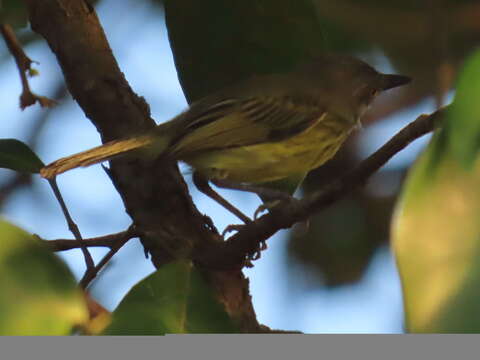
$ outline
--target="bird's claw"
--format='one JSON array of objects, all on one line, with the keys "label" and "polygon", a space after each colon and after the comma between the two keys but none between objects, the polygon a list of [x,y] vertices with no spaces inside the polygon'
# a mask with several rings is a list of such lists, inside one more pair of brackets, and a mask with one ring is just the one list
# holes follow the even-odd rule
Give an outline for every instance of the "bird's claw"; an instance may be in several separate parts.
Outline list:
[{"label": "bird's claw", "polygon": [[250,268],[254,266],[253,263],[253,261],[259,260],[261,256],[261,252],[267,249],[268,248],[266,242],[267,241],[261,241],[257,249],[246,257],[245,266]]},{"label": "bird's claw", "polygon": [[283,198],[265,202],[257,208],[257,209],[254,214],[254,220],[256,220],[262,212],[266,211],[270,211],[274,209],[275,207],[283,205],[296,205],[299,201],[299,200],[291,196],[289,197],[285,197]]},{"label": "bird's claw", "polygon": [[278,205],[283,201],[281,200],[271,200],[273,201],[269,201],[262,204],[258,207],[254,214],[254,220],[256,220],[262,212],[273,209],[273,208]]},{"label": "bird's claw", "polygon": [[238,232],[246,225],[242,224],[230,224],[224,229],[222,233],[222,237],[223,237],[230,232],[236,231]]}]

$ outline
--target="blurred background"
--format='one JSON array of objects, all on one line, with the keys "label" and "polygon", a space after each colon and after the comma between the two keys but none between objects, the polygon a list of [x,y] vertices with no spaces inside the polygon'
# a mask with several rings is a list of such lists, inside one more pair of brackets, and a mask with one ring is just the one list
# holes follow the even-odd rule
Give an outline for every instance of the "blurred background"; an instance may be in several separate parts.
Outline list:
[{"label": "blurred background", "polygon": [[[363,187],[312,218],[308,229],[300,225],[289,231],[280,232],[267,242],[269,247],[246,273],[250,280],[253,302],[260,322],[272,328],[298,330],[309,333],[402,333],[402,303],[400,286],[394,262],[389,251],[389,226],[392,212],[406,172],[428,140],[428,136],[417,141],[396,156]],[[316,11],[309,14],[321,30],[318,39],[322,49],[351,54],[363,59],[381,71],[411,76],[414,80],[411,85],[382,95],[373,105],[363,122],[364,127],[355,133],[336,157],[326,165],[310,174],[298,197],[310,192],[352,168],[420,114],[431,112],[451,98],[456,70],[464,58],[480,43],[480,2],[463,0],[388,1],[302,0],[296,4],[308,3]],[[98,133],[66,90],[60,68],[45,41],[28,29],[19,27],[16,31],[28,56],[39,63],[34,66],[40,74],[30,80],[33,92],[58,100],[58,106],[49,110],[34,104],[23,111],[18,107],[21,86],[16,67],[4,43],[0,44],[0,138],[18,138],[29,144],[45,163],[100,144]],[[135,92],[146,99],[157,122],[167,121],[188,106],[179,81],[165,22],[164,3],[152,0],[101,0],[93,1],[117,61]],[[101,166],[71,171],[59,177],[58,181],[70,210],[84,237],[94,237],[124,230],[131,224],[121,200]],[[45,239],[72,238],[60,209],[47,183],[36,176],[31,177],[0,169],[0,209],[2,217]],[[155,270],[136,239],[129,242],[113,259],[92,286],[92,295],[103,305],[112,311],[132,285]],[[196,98],[215,77],[191,87],[192,79],[220,67],[213,61],[191,62],[196,49],[184,47],[179,22],[185,28],[199,26],[186,20],[180,8],[191,1],[166,1],[167,19],[175,53],[188,61],[176,61],[183,86],[189,88],[187,98]],[[197,191],[191,184],[189,168],[182,167],[194,200],[200,210],[212,218],[219,229],[236,222],[236,218]],[[257,196],[233,191],[222,191],[225,196],[247,214],[253,214],[259,203]],[[265,15],[262,26],[239,17],[242,26],[255,28],[259,36],[244,46],[262,48],[262,38],[275,31],[268,23],[271,19]],[[78,250],[59,253],[79,279],[84,271],[83,258]],[[198,27],[199,47],[208,49],[222,43],[219,33],[207,34]],[[205,23],[204,15],[222,2],[209,0],[196,13],[196,18]],[[290,25],[299,19],[300,10],[289,14],[267,14],[281,16]],[[247,16],[238,4],[228,10],[239,16]],[[278,11],[285,10],[292,1],[278,0]],[[91,249],[95,259],[100,259],[107,250]],[[183,70],[186,66],[197,69],[196,75]],[[259,55],[250,61],[261,64],[263,59]],[[269,43],[276,49],[289,45]],[[243,45],[230,41],[235,48]],[[308,18],[298,28],[312,19]],[[272,2],[263,0],[257,4]]]}]

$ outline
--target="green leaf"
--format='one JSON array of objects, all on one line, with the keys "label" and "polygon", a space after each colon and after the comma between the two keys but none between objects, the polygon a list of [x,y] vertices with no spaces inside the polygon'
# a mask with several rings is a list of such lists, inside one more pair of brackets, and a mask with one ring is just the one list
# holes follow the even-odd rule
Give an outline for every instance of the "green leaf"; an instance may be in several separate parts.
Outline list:
[{"label": "green leaf", "polygon": [[0,335],[67,335],[71,333],[73,327],[87,321],[88,313],[81,293],[72,275],[64,263],[42,244],[29,234],[17,227],[0,219]]},{"label": "green leaf", "polygon": [[165,5],[165,13],[169,36],[181,84],[189,102],[207,95],[214,91],[257,74],[280,72],[287,70],[299,62],[321,51],[324,44],[320,25],[312,0],[250,0],[236,1],[214,0],[166,0]]},{"label": "green leaf", "polygon": [[0,0],[0,23],[7,23],[15,28],[22,27],[26,27],[28,18],[26,9],[23,1],[15,0]]},{"label": "green leaf", "polygon": [[180,261],[165,266],[133,287],[113,313],[113,319],[111,325],[106,329],[105,334],[110,335],[163,335],[169,333],[228,333],[239,332],[233,325],[229,317],[222,307],[213,297],[212,291],[199,272],[188,261]]},{"label": "green leaf", "polygon": [[480,147],[480,102],[478,96],[480,93],[480,51],[477,51],[473,56],[469,57],[465,63],[458,79],[455,100],[449,108],[445,124],[445,129],[444,136],[447,138],[446,145],[457,159],[466,166],[472,165],[476,158]]},{"label": "green leaf", "polygon": [[0,168],[7,168],[21,172],[32,173],[38,173],[44,164],[34,152],[24,143],[15,139],[0,139]]},{"label": "green leaf", "polygon": [[392,229],[392,244],[400,274],[403,290],[407,331],[412,332],[457,333],[476,333],[480,332],[480,238],[480,162],[478,137],[480,133],[480,107],[475,99],[480,91],[480,74],[477,68],[480,64],[480,52],[468,60],[460,79],[456,98],[445,119],[445,126],[435,134],[426,151],[411,170],[395,213]]}]

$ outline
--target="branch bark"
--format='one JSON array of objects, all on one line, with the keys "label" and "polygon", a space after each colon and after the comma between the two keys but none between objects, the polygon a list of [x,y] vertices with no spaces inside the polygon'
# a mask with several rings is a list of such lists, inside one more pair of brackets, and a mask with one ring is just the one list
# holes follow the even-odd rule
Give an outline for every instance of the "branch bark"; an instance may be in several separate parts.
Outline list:
[{"label": "branch bark", "polygon": [[[40,2],[32,0],[25,0],[28,7],[32,28],[44,37],[55,54],[65,77],[68,88],[74,98],[98,130],[104,142],[151,129],[156,125],[150,116],[148,104],[143,99],[134,93],[119,68],[94,10],[86,1],[68,0],[49,0]],[[178,257],[177,251],[187,255],[195,243],[210,238],[209,232],[204,230],[202,219],[191,202],[182,178],[174,165],[155,162],[141,159],[131,160],[112,160],[109,174],[136,226],[146,234],[142,239],[144,245],[152,255],[152,259],[157,266]]]}]

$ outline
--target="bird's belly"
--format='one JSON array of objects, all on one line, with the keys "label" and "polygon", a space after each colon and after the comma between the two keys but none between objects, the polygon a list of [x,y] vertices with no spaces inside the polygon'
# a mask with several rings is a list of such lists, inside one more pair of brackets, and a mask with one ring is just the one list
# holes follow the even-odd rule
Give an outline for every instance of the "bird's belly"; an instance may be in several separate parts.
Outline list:
[{"label": "bird's belly", "polygon": [[210,151],[190,157],[183,160],[208,178],[223,179],[240,183],[259,183],[273,181],[288,177],[297,174],[305,173],[321,165],[333,157],[352,129],[333,130],[322,128],[314,128],[287,140],[233,148]]}]

